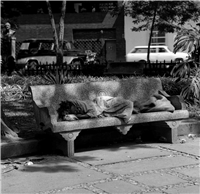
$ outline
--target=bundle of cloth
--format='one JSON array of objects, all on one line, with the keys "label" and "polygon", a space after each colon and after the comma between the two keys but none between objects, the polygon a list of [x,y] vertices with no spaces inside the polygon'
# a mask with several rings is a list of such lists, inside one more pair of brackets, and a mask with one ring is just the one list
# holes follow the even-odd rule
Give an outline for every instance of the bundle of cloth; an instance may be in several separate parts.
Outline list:
[{"label": "bundle of cloth", "polygon": [[[136,114],[140,113],[151,112],[168,111],[173,112],[174,110],[183,109],[184,103],[182,99],[178,96],[170,96],[164,91],[159,91],[153,95],[146,101],[141,103],[137,101],[132,102],[132,101],[119,97],[105,96],[99,96],[92,100],[84,100],[86,101],[78,100],[69,100],[61,102],[58,111],[57,109],[58,115],[58,120],[63,121],[72,121],[82,119],[91,118],[112,117],[116,117],[121,119],[122,123],[127,124],[130,122],[132,114]],[[117,127],[123,134],[126,134],[132,126],[130,125],[126,125]]]}]

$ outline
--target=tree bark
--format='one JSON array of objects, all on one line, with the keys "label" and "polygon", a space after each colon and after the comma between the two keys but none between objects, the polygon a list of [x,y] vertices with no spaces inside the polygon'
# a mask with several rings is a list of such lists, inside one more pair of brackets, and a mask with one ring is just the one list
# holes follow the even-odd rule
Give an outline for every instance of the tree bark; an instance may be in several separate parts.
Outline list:
[{"label": "tree bark", "polygon": [[64,21],[66,9],[66,1],[64,0],[62,3],[61,15],[60,19],[59,28],[59,37],[56,30],[56,28],[55,21],[53,16],[51,6],[49,0],[46,0],[48,11],[50,19],[53,32],[53,36],[56,48],[56,64],[58,65],[62,65],[63,63],[63,47],[64,31]]},{"label": "tree bark", "polygon": [[150,32],[149,40],[148,47],[147,60],[148,66],[150,62],[149,56],[150,58],[150,48],[152,36],[155,22],[155,20],[157,12],[158,2],[155,2],[154,14],[153,17],[152,24]]}]

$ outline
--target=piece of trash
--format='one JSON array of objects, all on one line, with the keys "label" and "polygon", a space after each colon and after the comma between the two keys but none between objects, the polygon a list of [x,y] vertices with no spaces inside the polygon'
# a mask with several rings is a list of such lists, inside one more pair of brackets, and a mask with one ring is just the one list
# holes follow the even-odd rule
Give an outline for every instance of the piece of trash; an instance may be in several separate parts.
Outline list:
[{"label": "piece of trash", "polygon": [[185,139],[181,139],[180,142],[181,143],[186,143],[186,140]]},{"label": "piece of trash", "polygon": [[194,139],[196,135],[194,134],[188,134],[188,138]]},{"label": "piece of trash", "polygon": [[161,136],[159,139],[159,142],[164,142],[162,143],[167,142],[167,139],[165,137]]},{"label": "piece of trash", "polygon": [[29,161],[24,164],[25,165],[30,166],[28,165],[33,165],[33,162]]}]

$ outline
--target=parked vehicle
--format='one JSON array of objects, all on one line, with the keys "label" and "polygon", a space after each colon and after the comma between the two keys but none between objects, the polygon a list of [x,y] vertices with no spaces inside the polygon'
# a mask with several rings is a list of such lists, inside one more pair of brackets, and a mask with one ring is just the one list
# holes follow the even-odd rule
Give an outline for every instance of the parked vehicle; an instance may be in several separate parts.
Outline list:
[{"label": "parked vehicle", "polygon": [[[161,62],[165,61],[166,62],[177,62],[184,61],[189,58],[189,55],[187,53],[181,52],[173,53],[167,46],[163,46],[159,45],[161,46],[150,46],[150,61],[153,62],[157,62],[155,61]],[[148,46],[135,46],[126,56],[126,61],[129,62],[146,62],[147,60]]]},{"label": "parked vehicle", "polygon": [[[17,54],[16,67],[17,69],[24,68],[35,69],[37,65],[42,64],[40,65],[51,64],[56,63],[56,53],[54,41],[53,39],[28,39],[24,41],[23,41],[20,48],[18,55]],[[87,56],[87,54],[82,50],[75,48],[75,46],[71,42],[64,40],[63,47],[63,62],[67,64],[83,65],[86,60]]]}]

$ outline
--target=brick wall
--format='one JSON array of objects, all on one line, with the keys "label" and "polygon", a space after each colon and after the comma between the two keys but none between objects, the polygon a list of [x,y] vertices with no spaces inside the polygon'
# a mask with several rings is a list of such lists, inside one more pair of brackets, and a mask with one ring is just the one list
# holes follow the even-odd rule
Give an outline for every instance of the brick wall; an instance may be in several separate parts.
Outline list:
[{"label": "brick wall", "polygon": [[[117,18],[109,16],[104,12],[102,13],[79,13],[81,14],[74,13],[66,14],[65,19],[65,23],[64,38],[68,40],[79,39],[100,39],[98,38],[107,39],[116,39],[117,50],[116,51],[117,61],[124,61],[125,51],[124,28],[124,17],[122,13]],[[33,15],[23,15],[18,18],[18,22],[20,26],[19,30],[17,30],[16,35],[17,41],[22,41],[26,39],[33,38],[52,38],[53,36],[52,27],[51,29],[50,20],[48,14],[37,14]],[[54,14],[56,24],[58,23],[60,15],[58,14]],[[103,34],[102,32],[103,29]]]}]

